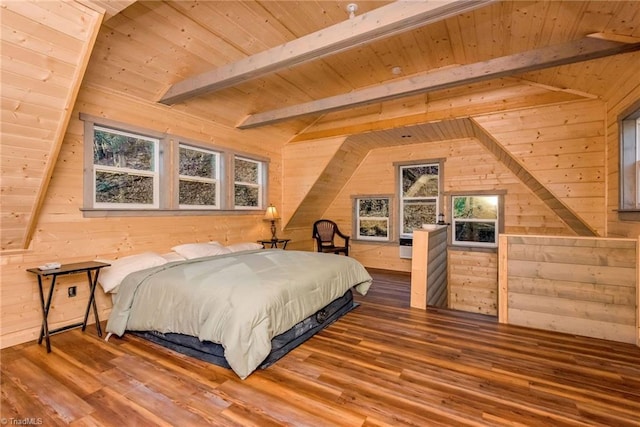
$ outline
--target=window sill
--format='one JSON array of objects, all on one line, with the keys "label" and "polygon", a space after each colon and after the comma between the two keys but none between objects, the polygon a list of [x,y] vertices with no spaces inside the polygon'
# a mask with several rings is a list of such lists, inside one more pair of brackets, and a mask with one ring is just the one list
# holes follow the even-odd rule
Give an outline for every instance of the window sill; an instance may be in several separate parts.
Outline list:
[{"label": "window sill", "polygon": [[363,239],[351,238],[350,241],[351,243],[366,244],[372,244],[388,246],[397,246],[398,244],[398,240],[381,241],[379,240],[371,240]]},{"label": "window sill", "polygon": [[640,221],[640,210],[636,209],[620,209],[616,211],[618,214],[618,219],[622,221]]},{"label": "window sill", "polygon": [[210,216],[233,215],[264,215],[264,209],[236,210],[221,210],[199,209],[135,209],[104,209],[82,208],[80,210],[85,218],[120,217],[153,217],[176,216]]}]

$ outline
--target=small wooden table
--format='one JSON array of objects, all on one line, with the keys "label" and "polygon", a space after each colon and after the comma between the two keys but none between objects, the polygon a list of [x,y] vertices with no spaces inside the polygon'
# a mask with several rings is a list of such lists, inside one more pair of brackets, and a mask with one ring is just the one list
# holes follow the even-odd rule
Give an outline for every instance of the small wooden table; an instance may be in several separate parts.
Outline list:
[{"label": "small wooden table", "polygon": [[[39,337],[38,344],[41,344],[44,337],[46,343],[47,353],[51,352],[50,335],[70,329],[80,327],[85,331],[90,309],[93,307],[94,314],[98,336],[102,336],[101,327],[94,295],[100,269],[110,266],[110,264],[99,262],[90,261],[77,263],[65,264],[56,269],[46,270],[41,270],[38,268],[29,268],[26,271],[37,275],[39,292],[43,319]],[[88,283],[90,290],[89,300],[87,306],[83,322],[69,325],[49,331],[47,320],[57,277],[63,275],[75,274],[87,272]],[[42,278],[52,276],[52,280],[47,299],[45,302]]]},{"label": "small wooden table", "polygon": [[283,246],[279,249],[281,249],[285,250],[288,243],[291,239],[268,239],[266,240],[259,240],[258,243],[262,244],[263,248],[278,248],[279,243]]}]

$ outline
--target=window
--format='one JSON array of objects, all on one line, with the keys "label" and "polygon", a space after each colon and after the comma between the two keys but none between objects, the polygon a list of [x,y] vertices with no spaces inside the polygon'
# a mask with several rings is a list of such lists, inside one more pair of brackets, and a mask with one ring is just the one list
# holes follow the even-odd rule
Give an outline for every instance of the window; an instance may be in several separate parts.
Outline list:
[{"label": "window", "polygon": [[619,209],[622,211],[636,211],[640,210],[640,108],[636,104],[633,108],[636,110],[625,116],[620,123],[621,136],[620,157],[620,200]]},{"label": "window", "polygon": [[264,210],[267,191],[268,160],[199,142],[105,119],[82,114],[80,118],[84,121],[84,198],[83,211],[86,217],[109,216],[173,215],[202,215],[204,210],[210,213],[218,211]]},{"label": "window", "polygon": [[452,203],[451,209],[452,215],[452,244],[457,245],[487,247],[497,247],[498,239],[500,214],[499,201],[500,197],[497,195],[455,195],[451,197]]},{"label": "window", "polygon": [[436,223],[439,210],[440,196],[440,177],[441,165],[438,163],[426,163],[424,164],[405,165],[399,167],[400,197],[400,223],[401,237],[409,237],[413,235],[413,230],[421,228],[423,224],[427,223],[432,224]]},{"label": "window", "polygon": [[93,206],[105,208],[123,206],[130,208],[159,208],[159,139],[134,134],[104,127],[96,126],[94,130],[93,147]]},{"label": "window", "polygon": [[391,224],[390,216],[391,196],[360,196],[354,198],[355,224],[354,234],[357,240],[382,241],[390,241],[391,237],[390,222]]},{"label": "window", "polygon": [[254,208],[258,209],[262,207],[263,179],[262,163],[251,159],[240,157],[235,157],[234,166],[234,206],[237,208]]},{"label": "window", "polygon": [[206,208],[217,209],[220,204],[219,168],[220,160],[220,154],[213,151],[181,144],[179,146],[179,172],[178,195],[180,208],[190,207],[191,208]]}]

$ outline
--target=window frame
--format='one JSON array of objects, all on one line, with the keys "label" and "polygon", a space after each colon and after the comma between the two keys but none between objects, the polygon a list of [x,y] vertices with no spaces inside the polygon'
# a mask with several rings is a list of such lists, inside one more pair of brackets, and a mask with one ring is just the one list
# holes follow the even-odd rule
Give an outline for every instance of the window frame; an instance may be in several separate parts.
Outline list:
[{"label": "window frame", "polygon": [[[506,190],[488,190],[486,191],[456,192],[446,193],[449,211],[447,217],[447,221],[450,226],[448,241],[451,248],[475,250],[473,249],[497,251],[499,239],[499,234],[504,233],[505,199]],[[455,226],[457,222],[454,217],[454,199],[457,197],[497,197],[497,215],[496,224],[495,243],[472,242],[466,241],[457,241],[455,237],[456,230]],[[485,222],[493,220],[480,219],[476,222]]]},{"label": "window frame", "polygon": [[[232,214],[236,215],[253,214],[260,210],[264,211],[268,205],[268,171],[271,163],[268,158],[250,153],[238,151],[166,133],[153,131],[142,127],[80,113],[80,118],[84,123],[83,145],[84,149],[83,160],[84,165],[83,178],[83,203],[80,209],[85,217],[154,216],[209,215]],[[93,197],[94,189],[93,158],[94,130],[95,126],[159,140],[158,151],[159,188],[158,207],[145,206],[141,207],[134,207],[117,204],[112,207],[96,206]],[[218,174],[219,190],[219,207],[190,205],[180,206],[178,194],[179,188],[179,148],[181,144],[188,146],[219,153],[220,159]],[[235,207],[233,196],[234,188],[234,160],[236,156],[258,163],[260,167],[260,180],[259,207]]]},{"label": "window frame", "polygon": [[[99,130],[103,132],[134,138],[141,140],[145,140],[153,144],[152,151],[153,152],[151,165],[151,169],[147,170],[134,169],[125,167],[109,166],[96,164],[92,157],[93,168],[92,171],[92,205],[98,208],[120,208],[124,206],[131,209],[152,209],[160,207],[160,139],[136,133],[128,132],[113,128],[102,126],[94,126],[93,131]],[[121,173],[129,175],[152,177],[153,181],[152,188],[153,188],[152,203],[148,204],[134,203],[121,203],[99,202],[97,199],[98,194],[96,190],[97,184],[97,175],[99,171],[110,173]]]},{"label": "window frame", "polygon": [[404,230],[404,208],[406,199],[403,194],[402,171],[407,168],[416,167],[421,167],[438,166],[438,192],[437,196],[427,197],[411,198],[411,200],[425,200],[429,199],[435,201],[435,212],[433,224],[437,222],[438,218],[438,214],[442,212],[443,185],[444,181],[444,159],[439,158],[437,159],[419,160],[393,163],[396,169],[396,189],[398,196],[398,212],[397,216],[398,234],[401,239],[413,239],[413,232],[407,234]]},{"label": "window frame", "polygon": [[[175,164],[176,164],[175,173],[176,180],[175,185],[176,190],[174,203],[177,205],[178,209],[185,210],[185,209],[206,210],[210,209],[219,210],[222,204],[222,179],[221,181],[222,171],[223,155],[220,151],[212,149],[211,147],[205,147],[195,142],[190,142],[183,140],[179,140],[177,146]],[[180,174],[180,150],[181,148],[213,154],[216,159],[216,167],[214,173],[214,177],[209,179],[184,175]],[[216,185],[215,196],[216,204],[212,205],[193,205],[180,203],[180,184],[181,180],[187,180],[203,182],[211,182]]]},{"label": "window frame", "polygon": [[[266,209],[265,204],[266,196],[265,181],[266,183],[265,163],[244,154],[236,153],[232,157],[233,161],[233,165],[230,170],[231,178],[231,192],[230,196],[231,202],[230,206],[232,206],[234,210],[248,210],[253,211]],[[235,180],[235,175],[236,159],[256,163],[258,166],[257,183],[241,182]],[[242,206],[236,205],[235,194],[235,190],[237,185],[242,185],[244,186],[258,188],[258,206]]]},{"label": "window frame", "polygon": [[627,220],[640,221],[640,101],[638,101],[619,115],[619,138],[620,142],[619,151],[619,200],[618,211],[622,219]]},{"label": "window frame", "polygon": [[[383,194],[385,195],[359,195],[351,196],[352,200],[353,217],[352,234],[354,242],[355,241],[377,243],[388,243],[394,241],[394,212],[393,214],[394,199],[393,195]],[[388,207],[388,217],[367,217],[365,218],[386,219],[387,225],[387,236],[385,237],[365,236],[360,234],[360,200],[371,200],[374,199],[383,199],[387,201]]]}]

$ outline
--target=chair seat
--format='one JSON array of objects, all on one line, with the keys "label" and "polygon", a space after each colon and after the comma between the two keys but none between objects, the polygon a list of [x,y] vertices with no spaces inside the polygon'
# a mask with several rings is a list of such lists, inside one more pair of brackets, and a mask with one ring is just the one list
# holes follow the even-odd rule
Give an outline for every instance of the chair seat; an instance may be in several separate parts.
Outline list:
[{"label": "chair seat", "polygon": [[[348,257],[349,247],[349,242],[350,236],[343,234],[339,229],[336,223],[330,220],[323,219],[315,222],[313,229],[313,237],[316,241],[318,252],[339,254],[343,253]],[[335,235],[344,240],[344,246],[338,246],[334,244]]]},{"label": "chair seat", "polygon": [[342,252],[347,253],[347,248],[345,247],[331,246],[324,246],[326,247],[322,247],[321,250],[324,253],[340,253]]}]

